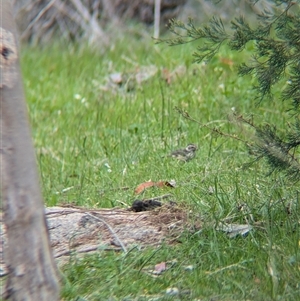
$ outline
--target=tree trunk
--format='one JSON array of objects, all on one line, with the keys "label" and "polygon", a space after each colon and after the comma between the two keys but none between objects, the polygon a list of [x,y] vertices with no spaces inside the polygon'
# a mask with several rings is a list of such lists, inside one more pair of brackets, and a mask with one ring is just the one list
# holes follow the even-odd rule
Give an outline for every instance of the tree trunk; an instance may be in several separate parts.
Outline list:
[{"label": "tree trunk", "polygon": [[6,226],[7,244],[4,255],[5,262],[8,269],[8,273],[4,298],[11,300],[54,301],[59,299],[59,289],[56,266],[53,259],[45,217],[43,201],[39,185],[39,179],[36,165],[35,156],[28,119],[19,63],[16,27],[12,15],[12,8],[9,0],[2,0],[0,6],[1,13],[0,30],[0,138],[1,187],[4,210],[4,221]]}]

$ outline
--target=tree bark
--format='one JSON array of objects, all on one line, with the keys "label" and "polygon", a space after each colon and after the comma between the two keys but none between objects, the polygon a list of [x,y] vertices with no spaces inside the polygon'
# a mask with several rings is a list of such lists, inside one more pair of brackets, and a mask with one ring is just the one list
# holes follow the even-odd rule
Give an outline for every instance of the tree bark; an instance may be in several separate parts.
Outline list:
[{"label": "tree bark", "polygon": [[13,18],[11,5],[9,0],[2,0],[0,4],[1,18],[0,25],[0,139],[1,186],[4,211],[4,219],[7,237],[7,244],[4,255],[4,259],[8,270],[6,288],[3,298],[11,300],[37,300],[41,301],[45,300],[54,301],[59,299],[59,289],[57,272],[51,249],[44,211],[43,201],[40,188],[35,156],[27,114],[19,62],[16,28]]}]

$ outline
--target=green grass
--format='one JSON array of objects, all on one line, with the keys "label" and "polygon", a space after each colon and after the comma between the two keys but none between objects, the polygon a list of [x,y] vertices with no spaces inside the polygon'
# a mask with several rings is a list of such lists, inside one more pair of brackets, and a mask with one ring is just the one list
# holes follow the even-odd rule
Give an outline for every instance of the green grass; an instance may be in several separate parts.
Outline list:
[{"label": "green grass", "polygon": [[[157,296],[158,300],[298,300],[300,291],[299,225],[299,202],[297,185],[289,182],[280,174],[267,175],[269,169],[262,161],[248,169],[242,169],[243,164],[251,160],[244,145],[236,140],[214,134],[210,130],[182,117],[174,108],[178,107],[186,111],[199,122],[218,128],[223,132],[253,140],[253,132],[246,127],[227,120],[233,109],[244,116],[252,116],[257,125],[267,122],[275,123],[279,129],[289,121],[288,103],[265,101],[258,105],[252,88],[253,80],[249,78],[237,78],[235,66],[244,59],[240,53],[231,53],[226,49],[208,65],[196,65],[192,63],[193,45],[173,48],[162,45],[154,45],[150,39],[138,40],[126,34],[106,51],[83,49],[73,46],[52,46],[42,49],[22,48],[22,67],[30,117],[45,201],[50,206],[68,203],[89,207],[130,206],[134,199],[133,190],[139,184],[150,179],[154,181],[176,179],[177,187],[171,191],[179,204],[183,204],[201,216],[204,228],[198,233],[184,233],[176,246],[165,245],[158,249],[132,250],[129,254],[101,252],[81,259],[72,256],[69,264],[62,269],[62,299],[68,300],[114,300],[149,300],[150,296]],[[166,68],[171,71],[180,65],[186,66],[186,74],[168,85],[162,78],[161,72],[129,91],[123,89],[103,91],[100,86],[105,84],[105,77],[114,72],[130,72],[153,64],[160,70]],[[236,209],[240,203],[246,203],[257,222],[263,222],[263,229],[256,229],[244,238],[229,239],[225,234],[216,230],[214,225],[226,219],[231,222],[245,223],[245,212]],[[185,165],[164,157],[173,149],[186,146],[190,142],[200,146],[196,158]],[[174,259],[178,262],[169,270],[158,278],[153,278],[141,271],[142,267]],[[174,287],[189,293],[170,297],[165,294],[166,288]],[[166,192],[150,188],[142,197],[156,196]],[[236,64],[232,67],[221,62],[220,58],[229,58]],[[291,213],[287,214],[286,205],[290,202],[294,205]],[[184,266],[193,265],[192,271],[185,271]]]}]

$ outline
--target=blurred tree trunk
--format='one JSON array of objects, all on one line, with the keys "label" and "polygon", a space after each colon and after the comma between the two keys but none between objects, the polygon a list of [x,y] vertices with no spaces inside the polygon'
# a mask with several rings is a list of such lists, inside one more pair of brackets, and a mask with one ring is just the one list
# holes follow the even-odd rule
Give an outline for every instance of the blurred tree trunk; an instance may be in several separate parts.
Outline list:
[{"label": "blurred tree trunk", "polygon": [[16,27],[12,15],[11,0],[1,0],[0,40],[0,138],[1,186],[4,209],[4,221],[6,226],[7,244],[4,257],[8,272],[6,287],[4,298],[11,300],[37,300],[41,301],[45,300],[54,301],[59,299],[59,288],[56,268],[50,245],[44,212],[44,206],[39,184],[39,179],[36,165],[35,156],[27,114],[19,63]]}]

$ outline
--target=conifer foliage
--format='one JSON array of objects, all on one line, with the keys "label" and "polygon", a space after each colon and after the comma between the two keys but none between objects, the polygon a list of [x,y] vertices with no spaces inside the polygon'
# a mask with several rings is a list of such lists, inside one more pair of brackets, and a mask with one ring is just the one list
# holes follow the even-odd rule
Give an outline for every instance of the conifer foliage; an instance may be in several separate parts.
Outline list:
[{"label": "conifer foliage", "polygon": [[[300,121],[299,117],[300,109],[300,9],[298,1],[285,1],[271,0],[267,2],[272,4],[268,10],[266,9],[256,12],[256,22],[252,22],[241,16],[234,18],[231,22],[231,27],[227,29],[220,18],[214,16],[207,25],[196,27],[192,18],[186,23],[174,19],[169,22],[169,29],[176,37],[163,41],[172,46],[193,42],[199,40],[204,40],[193,54],[196,62],[208,61],[217,54],[223,44],[227,44],[232,51],[243,51],[249,42],[253,43],[253,55],[249,61],[239,66],[238,72],[240,76],[249,75],[256,77],[255,91],[256,89],[258,101],[273,97],[272,90],[283,79],[287,83],[281,93],[281,100],[289,101],[291,105],[291,112],[292,126],[286,127],[283,134],[279,134],[275,125],[267,125],[260,127],[250,124],[255,128],[258,140],[251,153],[256,155],[256,161],[265,158],[271,167],[271,172],[275,170],[281,170],[294,180],[300,180],[300,166],[297,156],[297,150],[300,144]],[[254,0],[251,5],[256,5],[261,0]]]}]

